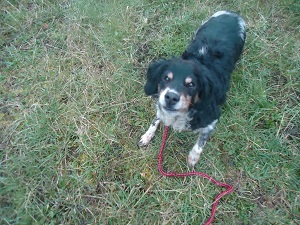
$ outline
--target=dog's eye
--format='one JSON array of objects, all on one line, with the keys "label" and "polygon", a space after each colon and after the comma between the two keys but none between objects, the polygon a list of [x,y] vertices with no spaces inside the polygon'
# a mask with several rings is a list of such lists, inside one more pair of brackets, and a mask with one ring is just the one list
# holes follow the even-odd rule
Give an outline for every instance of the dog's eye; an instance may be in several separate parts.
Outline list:
[{"label": "dog's eye", "polygon": [[194,87],[196,85],[192,82],[190,82],[185,85],[188,87]]},{"label": "dog's eye", "polygon": [[171,79],[167,76],[166,75],[163,79],[164,81],[169,82]]}]

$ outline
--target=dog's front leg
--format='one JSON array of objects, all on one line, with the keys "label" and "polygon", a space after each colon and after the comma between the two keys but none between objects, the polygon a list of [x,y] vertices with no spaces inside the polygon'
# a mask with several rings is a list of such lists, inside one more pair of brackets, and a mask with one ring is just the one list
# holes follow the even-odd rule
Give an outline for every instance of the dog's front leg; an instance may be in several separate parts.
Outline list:
[{"label": "dog's front leg", "polygon": [[155,117],[152,123],[146,133],[143,135],[138,143],[138,146],[142,147],[148,145],[150,141],[154,136],[158,126],[160,122],[160,119],[157,117]]},{"label": "dog's front leg", "polygon": [[199,136],[196,143],[193,147],[188,156],[188,162],[189,166],[193,167],[198,162],[200,158],[200,154],[201,154],[208,139],[210,135],[213,131],[215,128],[217,121],[216,119],[213,123],[204,128],[201,129],[200,132]]}]

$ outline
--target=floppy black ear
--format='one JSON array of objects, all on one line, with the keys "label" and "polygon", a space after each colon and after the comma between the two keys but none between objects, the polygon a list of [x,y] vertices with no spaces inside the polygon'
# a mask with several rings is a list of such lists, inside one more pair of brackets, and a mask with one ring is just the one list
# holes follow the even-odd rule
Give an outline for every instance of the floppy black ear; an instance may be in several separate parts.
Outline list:
[{"label": "floppy black ear", "polygon": [[213,99],[214,97],[214,101],[219,105],[224,104],[224,103],[226,99],[226,92],[229,88],[226,81],[226,75],[223,76],[223,79],[220,83],[220,79],[214,71],[210,71],[206,66],[202,65],[200,69],[198,69],[196,73],[198,78],[198,81],[200,84],[199,99],[203,101],[209,101]]},{"label": "floppy black ear", "polygon": [[158,84],[162,73],[165,71],[169,64],[169,61],[164,59],[160,59],[162,60],[155,61],[150,64],[148,68],[147,75],[147,81],[144,87],[144,92],[145,90],[146,95],[153,95],[158,93]]},{"label": "floppy black ear", "polygon": [[197,76],[200,88],[199,89],[199,93],[198,95],[200,100],[201,100],[205,101],[210,99],[214,94],[214,84],[215,86],[214,76],[210,73],[208,69],[204,67],[205,68],[197,68],[195,72],[196,76]]}]

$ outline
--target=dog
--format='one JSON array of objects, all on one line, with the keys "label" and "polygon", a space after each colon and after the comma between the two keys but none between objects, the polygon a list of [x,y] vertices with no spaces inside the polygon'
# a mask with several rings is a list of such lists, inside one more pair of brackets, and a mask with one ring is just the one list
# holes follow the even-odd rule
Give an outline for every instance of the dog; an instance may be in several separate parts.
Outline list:
[{"label": "dog", "polygon": [[193,167],[199,160],[202,152],[207,141],[219,120],[221,113],[220,107],[225,103],[226,97],[226,93],[229,89],[230,83],[230,77],[236,63],[242,53],[246,37],[246,27],[245,22],[239,14],[229,11],[218,11],[198,29],[187,48],[180,57],[168,59],[160,59],[149,64],[147,72],[147,79],[144,89],[146,95],[151,96],[155,98],[157,111],[156,116],[149,128],[137,144],[141,147],[148,145],[155,133],[160,122],[163,122],[166,126],[170,126],[174,129],[180,131],[191,131],[198,132],[199,136],[195,144],[187,157],[188,164]]}]

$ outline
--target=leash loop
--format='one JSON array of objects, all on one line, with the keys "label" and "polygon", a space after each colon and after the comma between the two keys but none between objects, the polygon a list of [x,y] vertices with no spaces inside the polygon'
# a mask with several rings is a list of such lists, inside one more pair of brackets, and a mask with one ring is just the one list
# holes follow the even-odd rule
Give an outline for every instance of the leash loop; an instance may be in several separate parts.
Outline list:
[{"label": "leash loop", "polygon": [[213,204],[212,203],[211,215],[210,217],[204,225],[208,225],[212,223],[214,219],[217,207],[220,200],[223,196],[228,194],[232,192],[233,191],[233,187],[231,185],[217,181],[211,176],[201,172],[196,171],[192,172],[183,173],[169,172],[164,171],[162,166],[163,158],[163,153],[165,146],[168,133],[168,126],[166,126],[164,132],[160,149],[158,157],[158,169],[161,175],[169,177],[179,177],[196,176],[200,176],[205,178],[219,186],[227,189],[219,194],[220,195],[215,196]]}]

